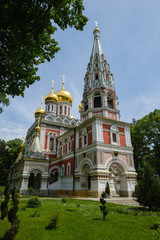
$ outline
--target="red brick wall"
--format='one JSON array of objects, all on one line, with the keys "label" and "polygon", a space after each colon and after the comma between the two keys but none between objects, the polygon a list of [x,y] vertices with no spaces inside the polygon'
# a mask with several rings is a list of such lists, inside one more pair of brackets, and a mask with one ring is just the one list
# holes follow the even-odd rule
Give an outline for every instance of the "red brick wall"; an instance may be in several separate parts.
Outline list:
[{"label": "red brick wall", "polygon": [[88,134],[88,145],[92,144],[92,132],[91,132],[89,133]]},{"label": "red brick wall", "polygon": [[106,144],[110,144],[110,132],[103,131],[103,135],[104,143]]},{"label": "red brick wall", "polygon": [[122,146],[126,146],[125,139],[125,135],[123,135],[119,134],[120,140],[120,145]]}]

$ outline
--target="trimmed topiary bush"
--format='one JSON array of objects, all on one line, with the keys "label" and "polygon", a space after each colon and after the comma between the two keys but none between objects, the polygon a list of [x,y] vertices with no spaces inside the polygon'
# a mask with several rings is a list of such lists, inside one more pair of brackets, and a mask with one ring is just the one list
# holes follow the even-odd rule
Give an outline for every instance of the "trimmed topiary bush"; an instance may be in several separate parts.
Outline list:
[{"label": "trimmed topiary bush", "polygon": [[35,197],[33,198],[32,198],[27,201],[27,205],[25,205],[29,208],[36,208],[41,207],[42,204],[39,198]]},{"label": "trimmed topiary bush", "polygon": [[1,205],[1,219],[3,219],[7,216],[8,212],[8,204],[10,197],[9,193],[10,185],[9,183],[8,183],[4,190],[4,194],[5,198]]},{"label": "trimmed topiary bush", "polygon": [[11,228],[7,230],[4,236],[4,240],[14,240],[16,235],[18,232],[19,226],[19,222],[20,222],[18,218],[17,211],[18,213],[19,197],[18,193],[15,187],[12,192],[12,201],[13,205],[11,209],[9,210],[8,215],[8,219],[11,224]]},{"label": "trimmed topiary bush", "polygon": [[103,219],[104,221],[108,213],[108,211],[105,205],[106,203],[107,202],[103,199],[106,197],[106,192],[103,192],[101,195],[100,201],[102,205],[101,204],[100,209],[102,211],[103,217]]}]

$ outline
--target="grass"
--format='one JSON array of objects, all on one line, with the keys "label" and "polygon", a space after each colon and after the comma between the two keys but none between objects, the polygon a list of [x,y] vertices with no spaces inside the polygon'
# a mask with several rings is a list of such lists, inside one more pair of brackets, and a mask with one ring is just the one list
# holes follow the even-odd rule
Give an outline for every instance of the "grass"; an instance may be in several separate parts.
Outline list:
[{"label": "grass", "polygon": [[[95,201],[71,199],[67,199],[66,203],[62,202],[62,200],[52,199],[41,199],[42,203],[42,207],[37,209],[25,208],[27,200],[21,198],[20,202],[19,211],[20,227],[19,232],[16,237],[16,240],[30,240],[34,239],[39,240],[75,240],[106,240],[110,239],[115,240],[132,240],[130,239],[139,240],[155,239],[155,230],[151,229],[154,224],[160,223],[160,212],[150,212],[134,207],[130,207],[108,203],[107,204],[109,211],[105,221],[102,220],[102,214],[99,207],[100,203]],[[59,212],[58,224],[56,229],[46,230],[46,226],[55,215]],[[0,220],[0,239],[3,239],[3,235],[10,225],[7,220]],[[39,214],[34,214],[36,210]]]}]

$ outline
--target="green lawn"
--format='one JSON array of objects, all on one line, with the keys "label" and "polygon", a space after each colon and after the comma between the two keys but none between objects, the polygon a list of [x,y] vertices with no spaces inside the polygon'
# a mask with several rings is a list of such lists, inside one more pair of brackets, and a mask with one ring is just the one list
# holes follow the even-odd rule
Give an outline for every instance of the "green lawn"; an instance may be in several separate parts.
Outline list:
[{"label": "green lawn", "polygon": [[[109,211],[105,221],[102,220],[102,215],[99,207],[100,203],[95,201],[83,200],[67,199],[67,203],[62,203],[62,200],[52,199],[41,199],[42,203],[42,207],[38,209],[24,208],[26,204],[27,200],[21,199],[20,202],[19,211],[20,227],[19,232],[16,237],[17,240],[70,240],[110,240],[108,239],[115,240],[140,240],[155,239],[154,237],[155,231],[150,228],[154,223],[160,223],[160,212],[152,212],[144,211],[134,207],[130,207],[108,203],[107,204]],[[49,224],[49,220],[59,211],[58,227],[54,230],[46,230],[45,227]],[[9,224],[7,220],[0,220],[0,239],[3,239],[4,232],[9,228]],[[37,209],[40,213],[40,217],[31,217]]]}]

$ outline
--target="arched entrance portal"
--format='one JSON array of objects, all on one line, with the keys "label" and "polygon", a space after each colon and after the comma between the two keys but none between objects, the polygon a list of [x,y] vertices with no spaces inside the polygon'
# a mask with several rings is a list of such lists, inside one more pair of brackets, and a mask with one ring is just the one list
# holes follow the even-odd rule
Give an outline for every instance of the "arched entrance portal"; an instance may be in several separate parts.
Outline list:
[{"label": "arched entrance portal", "polygon": [[41,186],[41,172],[38,170],[33,170],[30,174],[29,178],[28,187],[31,187],[35,189],[35,190],[39,190]]},{"label": "arched entrance portal", "polygon": [[125,192],[128,191],[127,187],[127,183],[126,174],[123,167],[118,163],[114,162],[110,164],[109,169],[110,175],[109,173],[109,178],[110,188],[112,196],[117,195],[123,196],[127,193]]},{"label": "arched entrance portal", "polygon": [[81,184],[81,189],[84,190],[90,190],[91,186],[91,184],[90,173],[91,169],[88,163],[86,163],[82,166],[81,171],[81,176],[80,180]]}]

